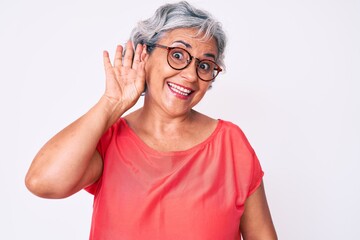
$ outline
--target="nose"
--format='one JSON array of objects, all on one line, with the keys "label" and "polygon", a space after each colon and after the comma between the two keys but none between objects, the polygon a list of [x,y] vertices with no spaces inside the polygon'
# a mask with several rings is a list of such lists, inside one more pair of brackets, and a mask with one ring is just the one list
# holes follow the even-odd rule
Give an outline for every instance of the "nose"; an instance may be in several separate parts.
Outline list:
[{"label": "nose", "polygon": [[185,78],[187,81],[192,82],[193,82],[198,80],[197,71],[197,60],[194,58],[192,58],[191,61],[187,67],[181,70],[181,76]]}]

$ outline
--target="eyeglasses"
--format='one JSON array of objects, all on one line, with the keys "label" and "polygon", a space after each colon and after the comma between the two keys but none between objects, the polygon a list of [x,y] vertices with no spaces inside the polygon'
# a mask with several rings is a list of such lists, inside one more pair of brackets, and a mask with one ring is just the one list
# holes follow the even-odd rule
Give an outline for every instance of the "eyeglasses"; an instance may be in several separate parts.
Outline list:
[{"label": "eyeglasses", "polygon": [[206,81],[211,81],[217,77],[217,76],[222,70],[214,61],[206,59],[201,60],[193,56],[186,50],[182,48],[178,47],[168,47],[163,45],[157,44],[147,44],[148,47],[157,47],[168,50],[167,61],[170,67],[176,70],[182,70],[189,66],[193,59],[197,60],[196,61],[196,71],[197,75],[201,80]]}]

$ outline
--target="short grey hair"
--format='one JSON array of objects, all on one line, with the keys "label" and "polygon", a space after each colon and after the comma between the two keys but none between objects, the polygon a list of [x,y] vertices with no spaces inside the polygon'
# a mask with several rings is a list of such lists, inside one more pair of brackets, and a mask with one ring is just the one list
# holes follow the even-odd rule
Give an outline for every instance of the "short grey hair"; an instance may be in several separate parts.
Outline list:
[{"label": "short grey hair", "polygon": [[[203,40],[207,40],[213,37],[216,40],[218,53],[217,63],[222,67],[225,68],[224,61],[224,54],[226,43],[226,35],[222,28],[221,23],[212,17],[212,15],[206,11],[195,8],[185,1],[183,1],[176,3],[166,4],[158,8],[153,16],[145,20],[138,22],[137,26],[132,31],[130,39],[136,47],[139,44],[154,44],[158,42],[165,32],[180,28],[193,28],[198,29],[196,36],[201,35]],[[148,49],[150,53],[152,49]]]}]

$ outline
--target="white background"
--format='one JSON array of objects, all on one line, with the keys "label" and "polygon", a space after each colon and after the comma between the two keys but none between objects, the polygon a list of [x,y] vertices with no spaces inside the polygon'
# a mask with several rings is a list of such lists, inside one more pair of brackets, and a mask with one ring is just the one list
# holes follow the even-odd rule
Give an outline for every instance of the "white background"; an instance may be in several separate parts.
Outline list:
[{"label": "white background", "polygon": [[[315,0],[193,1],[193,4],[209,11],[222,22],[229,39],[226,55],[227,72],[220,76],[197,109],[213,117],[233,121],[243,129],[258,154],[265,172],[264,179],[274,222],[280,239],[290,240],[319,239],[359,239],[360,193],[359,165],[360,157],[360,43],[360,0]],[[88,110],[100,97],[104,88],[104,77],[102,63],[102,52],[105,48],[113,53],[116,44],[125,42],[137,21],[151,16],[156,8],[164,2],[159,0],[147,1],[133,1],[107,0],[97,1],[75,0],[50,1],[0,0],[0,70],[1,150],[0,173],[1,180],[0,239],[88,239],[92,207],[92,196],[84,191],[65,200],[48,200],[37,198],[27,191],[24,185],[25,174],[34,156],[42,145],[53,135]]]}]

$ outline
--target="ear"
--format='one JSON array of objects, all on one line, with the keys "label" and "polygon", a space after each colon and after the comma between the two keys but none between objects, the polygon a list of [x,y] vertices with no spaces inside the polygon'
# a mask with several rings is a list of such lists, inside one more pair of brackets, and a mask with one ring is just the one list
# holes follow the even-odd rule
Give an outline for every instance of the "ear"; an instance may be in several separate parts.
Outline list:
[{"label": "ear", "polygon": [[147,51],[147,47],[144,43],[143,47],[142,52],[140,57],[142,62],[146,62],[149,57],[149,55]]}]

